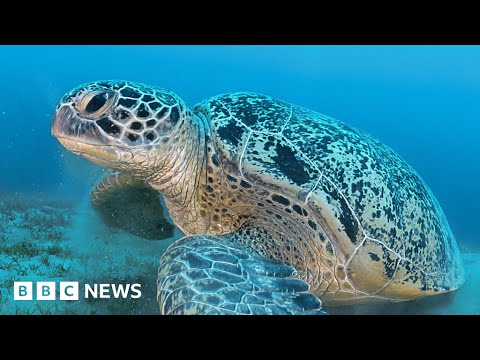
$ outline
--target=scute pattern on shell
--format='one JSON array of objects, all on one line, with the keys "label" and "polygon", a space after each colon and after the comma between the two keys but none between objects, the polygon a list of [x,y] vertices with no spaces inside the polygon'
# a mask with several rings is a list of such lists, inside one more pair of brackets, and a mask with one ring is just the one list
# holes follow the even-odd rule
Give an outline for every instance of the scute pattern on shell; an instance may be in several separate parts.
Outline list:
[{"label": "scute pattern on shell", "polygon": [[410,284],[421,290],[442,291],[459,286],[463,280],[463,272],[459,257],[459,250],[443,212],[433,195],[419,175],[394,151],[371,136],[330,117],[262,95],[251,93],[235,93],[216,96],[196,106],[198,112],[208,108],[212,131],[216,134],[223,162],[234,164],[240,175],[253,183],[276,187],[281,185],[287,195],[303,202],[315,215],[327,223],[337,238],[336,248],[343,254],[346,269],[352,273],[369,264],[381,263],[384,275],[389,281],[380,287],[371,289],[372,294],[385,289],[391,284]]}]

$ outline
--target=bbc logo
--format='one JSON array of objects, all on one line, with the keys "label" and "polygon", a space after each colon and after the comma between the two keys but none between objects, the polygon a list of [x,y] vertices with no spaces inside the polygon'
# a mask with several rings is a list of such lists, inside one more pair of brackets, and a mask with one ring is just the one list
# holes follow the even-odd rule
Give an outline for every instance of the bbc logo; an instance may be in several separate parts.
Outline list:
[{"label": "bbc logo", "polygon": [[[36,300],[56,300],[56,282],[36,282]],[[79,286],[78,282],[59,282],[59,288],[60,300],[79,300]],[[33,282],[14,282],[14,300],[33,300]]]}]

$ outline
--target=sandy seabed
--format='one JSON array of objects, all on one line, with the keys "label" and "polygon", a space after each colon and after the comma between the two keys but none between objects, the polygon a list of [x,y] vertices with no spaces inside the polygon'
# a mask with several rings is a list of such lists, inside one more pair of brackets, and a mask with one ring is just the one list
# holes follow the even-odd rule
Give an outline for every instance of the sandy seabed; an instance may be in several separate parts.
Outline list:
[{"label": "sandy seabed", "polygon": [[[72,204],[32,198],[13,197],[9,199],[0,201],[0,314],[157,314],[159,310],[156,300],[156,275],[160,257],[166,249],[181,234],[175,230],[174,237],[167,240],[155,241],[145,240],[122,231],[111,230],[103,224],[90,206],[88,199],[79,204]],[[76,301],[13,301],[13,285],[14,281],[78,281],[80,285],[80,299]],[[142,296],[138,299],[84,299],[82,284],[141,284]]]},{"label": "sandy seabed", "polygon": [[[181,236],[176,229],[173,237],[167,240],[151,241],[117,230],[110,229],[101,222],[86,200],[80,203],[69,203],[16,195],[0,201],[0,314],[158,314],[158,305],[156,301],[156,275],[160,256],[173,241]],[[323,307],[329,314],[480,314],[480,252],[464,250],[462,254],[466,270],[466,280],[464,286],[456,292],[402,303],[328,307]],[[83,295],[83,284],[107,283],[112,284],[142,284],[142,297],[138,299],[85,299],[81,296],[78,301],[13,301],[13,283],[17,281],[78,281]]]}]

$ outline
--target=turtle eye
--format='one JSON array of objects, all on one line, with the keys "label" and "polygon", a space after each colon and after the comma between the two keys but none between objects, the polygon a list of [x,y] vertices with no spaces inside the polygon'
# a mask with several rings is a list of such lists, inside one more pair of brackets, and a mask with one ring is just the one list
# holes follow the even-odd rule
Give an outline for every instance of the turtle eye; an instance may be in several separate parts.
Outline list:
[{"label": "turtle eye", "polygon": [[104,106],[108,99],[107,97],[107,93],[101,93],[99,94],[94,96],[88,103],[85,109],[86,113],[90,114],[94,113],[98,111]]},{"label": "turtle eye", "polygon": [[110,107],[113,103],[116,97],[116,93],[112,91],[105,91],[101,92],[95,91],[86,94],[81,100],[79,104],[78,109],[85,114],[90,117],[97,117],[104,114]]}]

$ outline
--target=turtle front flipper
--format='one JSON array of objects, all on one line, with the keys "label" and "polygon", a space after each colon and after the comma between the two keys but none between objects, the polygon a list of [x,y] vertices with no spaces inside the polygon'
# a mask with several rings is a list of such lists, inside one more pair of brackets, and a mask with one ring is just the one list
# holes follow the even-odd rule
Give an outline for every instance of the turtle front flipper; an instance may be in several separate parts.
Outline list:
[{"label": "turtle front flipper", "polygon": [[159,240],[168,238],[172,236],[174,227],[164,216],[164,212],[158,192],[150,187],[146,182],[137,179],[131,175],[115,172],[111,172],[101,179],[93,188],[91,192],[91,199],[92,205],[106,225],[112,228],[121,229],[137,236],[151,240]]},{"label": "turtle front flipper", "polygon": [[308,292],[309,284],[295,277],[295,268],[256,254],[248,250],[241,245],[228,241],[228,236],[220,237],[202,235],[186,236],[172,244],[161,258],[157,286],[157,296],[162,314],[270,314],[274,315],[305,314],[326,314],[321,310],[321,301],[314,295]]}]

